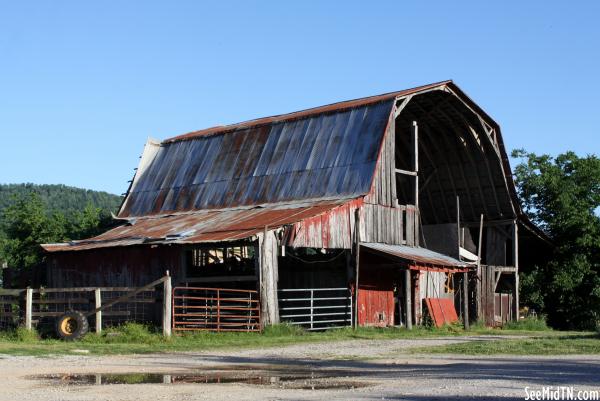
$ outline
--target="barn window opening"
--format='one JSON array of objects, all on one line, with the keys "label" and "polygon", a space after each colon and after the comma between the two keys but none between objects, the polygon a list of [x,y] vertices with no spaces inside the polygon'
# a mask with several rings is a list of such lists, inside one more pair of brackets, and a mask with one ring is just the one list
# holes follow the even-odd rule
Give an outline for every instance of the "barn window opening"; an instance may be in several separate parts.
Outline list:
[{"label": "barn window opening", "polygon": [[199,247],[188,250],[186,254],[187,264],[187,277],[193,277],[233,276],[240,276],[255,275],[256,270],[255,253],[255,247],[251,245],[238,245],[240,246],[214,247]]}]

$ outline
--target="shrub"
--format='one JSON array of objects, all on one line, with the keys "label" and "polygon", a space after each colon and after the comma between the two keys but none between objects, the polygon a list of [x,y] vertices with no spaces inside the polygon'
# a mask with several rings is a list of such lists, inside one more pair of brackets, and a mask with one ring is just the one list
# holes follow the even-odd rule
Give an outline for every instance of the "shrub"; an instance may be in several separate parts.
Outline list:
[{"label": "shrub", "polygon": [[18,327],[14,329],[2,332],[0,332],[0,339],[10,341],[28,343],[32,343],[37,341],[41,338],[38,333],[35,329],[28,330],[23,327]]},{"label": "shrub", "polygon": [[138,323],[128,322],[121,325],[107,328],[100,334],[90,333],[84,337],[83,341],[90,343],[126,343],[149,344],[154,344],[164,340],[162,336],[157,334],[154,329],[146,325]]},{"label": "shrub", "polygon": [[512,330],[537,331],[546,331],[551,329],[547,326],[545,317],[528,317],[515,322],[507,322],[503,327],[503,329]]}]

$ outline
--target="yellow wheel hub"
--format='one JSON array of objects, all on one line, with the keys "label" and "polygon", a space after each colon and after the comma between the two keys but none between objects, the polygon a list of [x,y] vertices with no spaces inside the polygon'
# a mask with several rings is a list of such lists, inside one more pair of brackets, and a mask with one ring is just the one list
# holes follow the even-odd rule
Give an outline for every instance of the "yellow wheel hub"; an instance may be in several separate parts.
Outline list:
[{"label": "yellow wheel hub", "polygon": [[77,329],[78,325],[76,319],[75,319],[71,317],[66,317],[68,318],[63,319],[60,325],[60,328],[62,332],[69,335],[74,333]]}]

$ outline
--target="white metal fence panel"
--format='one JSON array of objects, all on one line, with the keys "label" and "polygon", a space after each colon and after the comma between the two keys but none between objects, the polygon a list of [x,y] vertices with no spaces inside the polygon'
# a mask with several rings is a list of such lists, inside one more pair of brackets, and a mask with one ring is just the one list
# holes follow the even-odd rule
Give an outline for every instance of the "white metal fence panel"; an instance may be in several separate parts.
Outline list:
[{"label": "white metal fence panel", "polygon": [[348,288],[310,288],[306,289],[279,289],[280,319],[291,324],[299,325],[309,330],[320,330],[344,327],[353,325],[352,297]]}]

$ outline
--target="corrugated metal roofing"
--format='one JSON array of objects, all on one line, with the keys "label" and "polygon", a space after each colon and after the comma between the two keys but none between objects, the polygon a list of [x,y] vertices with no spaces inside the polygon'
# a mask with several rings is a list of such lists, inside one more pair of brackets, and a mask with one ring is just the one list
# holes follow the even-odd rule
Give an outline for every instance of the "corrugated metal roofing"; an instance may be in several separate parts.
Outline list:
[{"label": "corrugated metal roofing", "polygon": [[331,104],[285,114],[262,118],[252,120],[230,125],[213,127],[181,135],[165,140],[164,143],[192,139],[201,136],[220,134],[262,125],[295,120],[300,119],[319,114],[337,112],[384,101],[436,88],[440,88],[445,85],[452,84],[452,80],[448,80],[403,90],[367,97],[346,101],[338,102]]},{"label": "corrugated metal roofing", "polygon": [[263,231],[266,225],[271,229],[298,222],[304,219],[314,217],[327,212],[348,201],[344,200],[292,205],[272,205],[265,207],[211,210],[165,216],[148,217],[133,219],[127,224],[113,229],[92,239],[59,244],[45,244],[41,246],[48,252],[87,250],[100,248],[146,244],[196,243],[230,241],[244,239]]},{"label": "corrugated metal roofing", "polygon": [[425,248],[400,245],[392,245],[380,243],[361,243],[361,246],[367,248],[400,258],[406,261],[418,264],[426,264],[440,266],[465,267],[467,264],[449,256],[438,253]]},{"label": "corrugated metal roofing", "polygon": [[369,192],[381,143],[393,104],[390,99],[329,114],[319,114],[302,119],[236,130],[226,135],[199,136],[187,141],[168,142],[161,144],[147,168],[139,170],[119,216],[128,217],[177,212],[318,199],[335,199],[361,196]]}]

